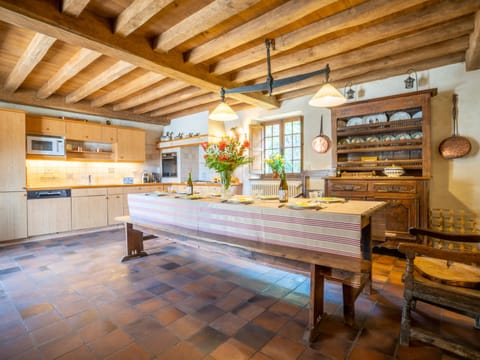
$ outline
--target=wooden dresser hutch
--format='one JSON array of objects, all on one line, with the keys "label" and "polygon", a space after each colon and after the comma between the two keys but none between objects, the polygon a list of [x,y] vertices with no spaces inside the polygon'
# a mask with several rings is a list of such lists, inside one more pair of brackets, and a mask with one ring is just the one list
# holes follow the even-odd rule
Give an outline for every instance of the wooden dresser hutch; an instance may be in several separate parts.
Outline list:
[{"label": "wooden dresser hutch", "polygon": [[[377,243],[389,240],[388,244],[395,244],[399,241],[414,240],[407,231],[411,227],[428,227],[429,185],[431,171],[431,121],[430,98],[436,95],[436,89],[415,92],[352,103],[332,109],[332,143],[333,165],[337,170],[337,176],[325,178],[326,196],[336,196],[353,199],[384,201],[388,204],[385,210],[385,237],[373,238]],[[384,172],[385,167],[397,166],[403,168],[405,174],[395,177],[387,177]]]}]

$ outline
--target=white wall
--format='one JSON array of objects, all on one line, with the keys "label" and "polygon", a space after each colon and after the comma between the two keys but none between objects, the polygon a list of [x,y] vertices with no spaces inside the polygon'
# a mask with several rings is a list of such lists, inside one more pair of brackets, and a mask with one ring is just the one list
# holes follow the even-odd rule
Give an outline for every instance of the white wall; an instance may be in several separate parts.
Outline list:
[{"label": "white wall", "polygon": [[[480,156],[479,152],[480,130],[480,70],[465,73],[465,64],[461,63],[424,71],[418,72],[419,90],[438,88],[438,95],[432,99],[432,174],[430,204],[432,208],[445,208],[462,209],[474,211],[480,214]],[[225,123],[225,128],[241,125],[246,129],[251,121],[266,119],[273,116],[286,115],[300,112],[304,117],[304,140],[305,170],[315,170],[330,169],[332,165],[332,153],[318,154],[312,151],[310,144],[312,139],[319,134],[320,117],[323,113],[324,121],[324,133],[331,137],[331,124],[330,111],[326,109],[315,108],[308,105],[308,101],[311,96],[306,96],[301,98],[285,101],[280,109],[266,110],[257,108],[240,112],[240,119],[235,122]],[[452,134],[451,103],[451,96],[453,92],[458,93],[458,118],[460,135],[468,137],[472,144],[472,151],[468,156],[459,159],[447,160],[441,158],[438,152],[438,147],[441,141]],[[350,101],[357,101],[403,93],[417,89],[405,90],[404,83],[405,75],[353,86],[356,93],[355,99]],[[245,166],[243,172],[243,181],[248,183],[248,172]]]}]

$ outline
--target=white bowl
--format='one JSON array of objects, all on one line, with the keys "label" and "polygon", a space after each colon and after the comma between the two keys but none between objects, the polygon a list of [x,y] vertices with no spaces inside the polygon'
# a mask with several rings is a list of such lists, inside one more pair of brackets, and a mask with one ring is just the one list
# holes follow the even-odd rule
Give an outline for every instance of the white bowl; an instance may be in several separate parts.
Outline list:
[{"label": "white bowl", "polygon": [[403,168],[399,166],[395,166],[393,163],[392,166],[388,167],[385,167],[383,173],[388,177],[398,177],[404,174],[405,172]]}]

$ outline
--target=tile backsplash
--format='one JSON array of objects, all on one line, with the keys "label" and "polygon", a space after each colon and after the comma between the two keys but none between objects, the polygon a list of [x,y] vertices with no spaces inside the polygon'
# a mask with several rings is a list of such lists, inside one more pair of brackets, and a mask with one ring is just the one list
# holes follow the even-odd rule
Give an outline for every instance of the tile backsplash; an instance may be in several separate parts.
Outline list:
[{"label": "tile backsplash", "polygon": [[135,183],[142,183],[142,177],[145,165],[137,163],[111,163],[89,162],[57,161],[31,160],[27,160],[26,164],[27,180],[27,186],[31,187],[44,186],[94,185],[109,184],[123,184],[123,177],[132,177]]}]

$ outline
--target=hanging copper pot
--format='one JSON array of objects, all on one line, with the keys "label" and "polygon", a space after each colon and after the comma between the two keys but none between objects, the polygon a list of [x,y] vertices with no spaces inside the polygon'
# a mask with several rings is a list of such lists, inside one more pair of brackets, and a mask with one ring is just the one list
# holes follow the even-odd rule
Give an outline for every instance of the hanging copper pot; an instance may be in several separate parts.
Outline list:
[{"label": "hanging copper pot", "polygon": [[453,131],[453,135],[445,139],[440,143],[439,147],[439,151],[441,155],[444,159],[453,159],[462,157],[467,155],[471,150],[471,143],[467,138],[457,135],[458,131],[457,124],[457,94],[452,94],[452,109]]}]

